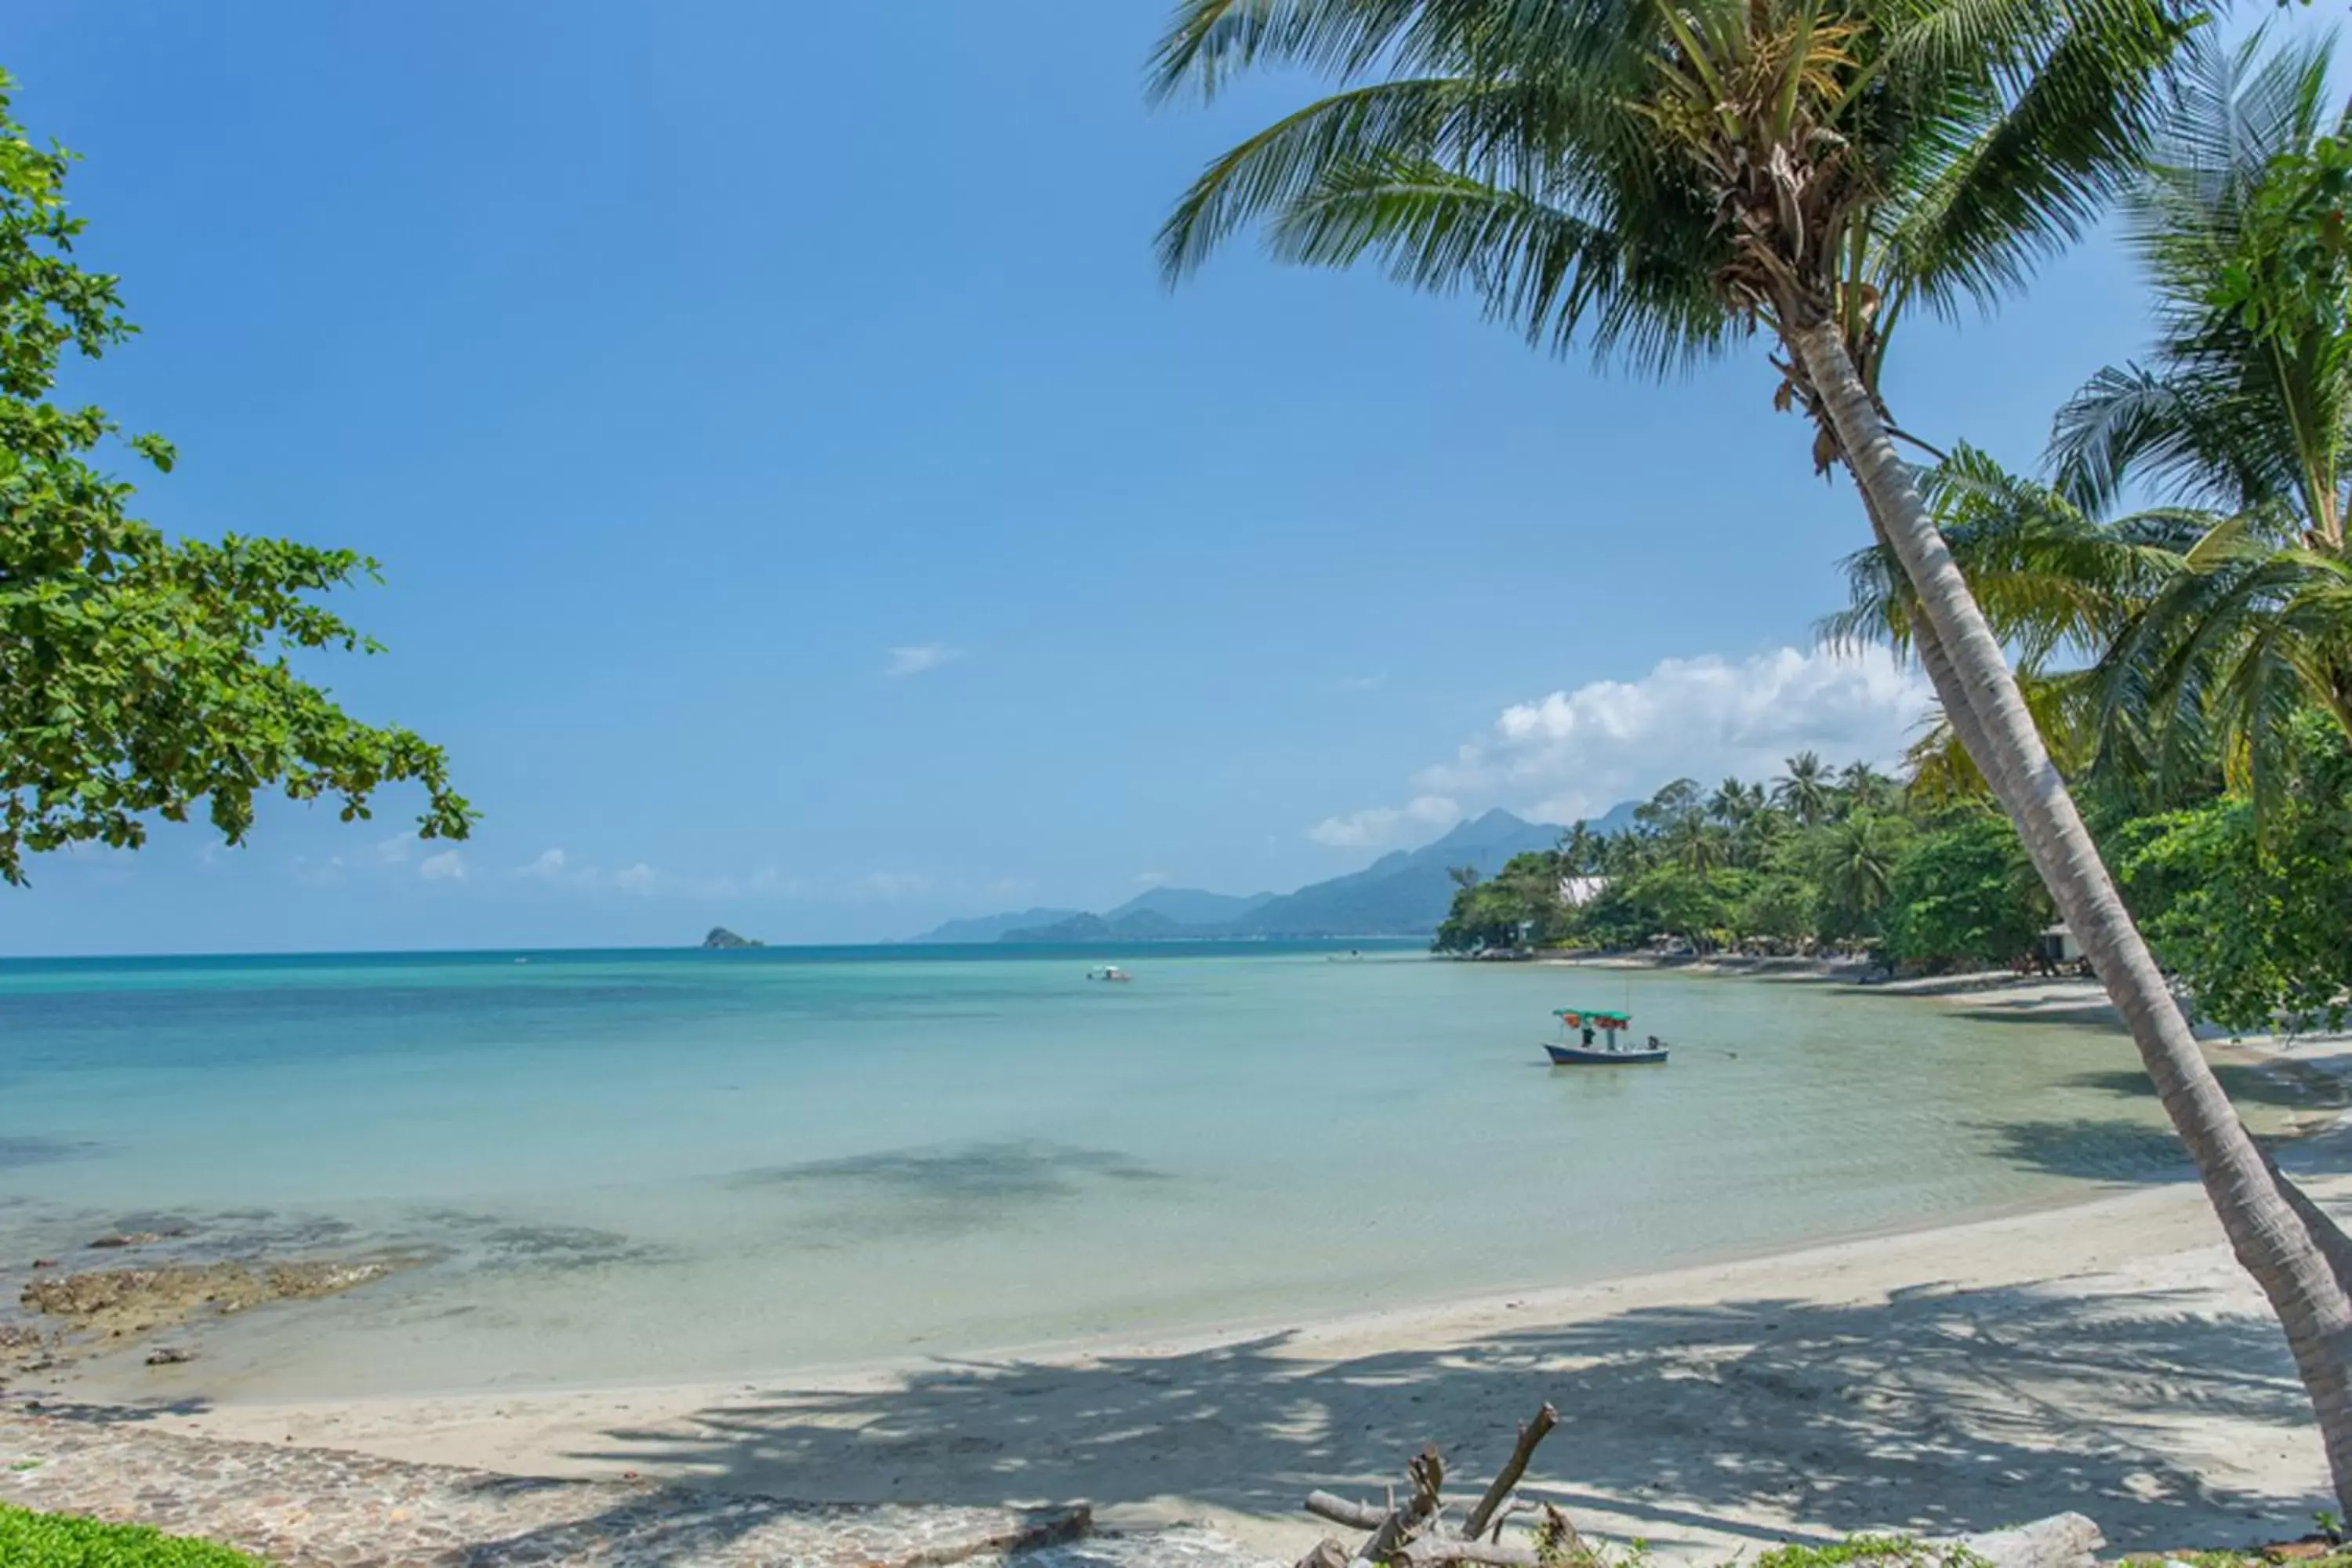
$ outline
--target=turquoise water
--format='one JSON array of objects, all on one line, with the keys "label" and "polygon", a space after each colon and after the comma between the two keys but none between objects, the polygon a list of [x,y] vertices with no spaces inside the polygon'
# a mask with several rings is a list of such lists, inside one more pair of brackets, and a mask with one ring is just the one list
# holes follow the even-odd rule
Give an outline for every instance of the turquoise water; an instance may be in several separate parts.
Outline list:
[{"label": "turquoise water", "polygon": [[[1130,1336],[1574,1281],[2050,1201],[2168,1160],[2151,1103],[2115,1087],[2133,1060],[2122,1039],[2073,1026],[1976,1021],[1933,1003],[1791,984],[1434,962],[1412,951],[1251,946],[1097,953],[968,949],[412,955],[0,963],[0,1279],[105,1229],[190,1227],[190,1250],[404,1249],[431,1262],[357,1294],[225,1322],[186,1374],[215,1394],[273,1397],[699,1379],[1096,1335]],[[1550,1070],[1537,1046],[1554,1005],[1622,1006],[1682,1048],[1666,1069]],[[1088,984],[1086,968],[1107,956],[1130,967],[1131,985]]]}]

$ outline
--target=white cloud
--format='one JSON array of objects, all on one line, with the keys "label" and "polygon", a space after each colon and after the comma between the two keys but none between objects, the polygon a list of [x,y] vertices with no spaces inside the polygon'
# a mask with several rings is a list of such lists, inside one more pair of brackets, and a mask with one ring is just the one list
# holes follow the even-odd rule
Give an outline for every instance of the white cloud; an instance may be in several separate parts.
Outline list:
[{"label": "white cloud", "polygon": [[561,847],[551,847],[544,851],[530,863],[519,868],[518,874],[548,882],[558,881],[563,878],[567,866],[567,853]]},{"label": "white cloud", "polygon": [[1458,802],[1450,796],[1433,793],[1417,796],[1402,808],[1374,807],[1324,820],[1309,829],[1307,836],[1317,842],[1335,847],[1381,847],[1407,837],[1424,838],[1452,826],[1465,815]]},{"label": "white cloud", "polygon": [[1343,679],[1334,683],[1331,689],[1335,694],[1349,695],[1368,692],[1381,689],[1386,682],[1386,674],[1371,674]]},{"label": "white cloud", "polygon": [[612,884],[622,891],[642,895],[651,893],[656,882],[656,873],[650,866],[640,861],[613,874]]},{"label": "white cloud", "polygon": [[413,834],[401,834],[380,840],[375,847],[375,857],[381,864],[394,865],[405,863],[410,858],[417,841]]},{"label": "white cloud", "polygon": [[1036,885],[1033,879],[1017,875],[1009,875],[993,879],[983,886],[983,893],[993,899],[1011,899],[1028,895],[1035,890]]},{"label": "white cloud", "polygon": [[422,879],[432,881],[466,879],[468,868],[461,851],[452,848],[433,855],[419,863],[418,871]]},{"label": "white cloud", "polygon": [[905,678],[927,672],[965,657],[962,650],[940,642],[890,647],[884,673],[892,678]]},{"label": "white cloud", "polygon": [[1162,871],[1148,870],[1136,873],[1132,879],[1133,883],[1140,887],[1150,888],[1165,885],[1171,879],[1169,874]]},{"label": "white cloud", "polygon": [[[1413,783],[1425,795],[1500,805],[1559,823],[1598,816],[1621,800],[1646,797],[1673,778],[1689,775],[1707,784],[1728,774],[1760,780],[1781,773],[1787,756],[1812,749],[1835,764],[1857,759],[1888,766],[1898,760],[1934,701],[1925,677],[1876,647],[1851,653],[1784,647],[1736,662],[1716,656],[1665,659],[1636,681],[1596,681],[1508,707],[1486,733],[1465,744],[1451,762],[1424,770]],[[1348,842],[1325,832],[1378,813],[1360,813],[1311,830],[1323,842]]]},{"label": "white cloud", "polygon": [[849,886],[851,895],[859,899],[889,900],[922,893],[929,890],[932,885],[930,878],[920,873],[883,870],[869,873],[854,880]]}]

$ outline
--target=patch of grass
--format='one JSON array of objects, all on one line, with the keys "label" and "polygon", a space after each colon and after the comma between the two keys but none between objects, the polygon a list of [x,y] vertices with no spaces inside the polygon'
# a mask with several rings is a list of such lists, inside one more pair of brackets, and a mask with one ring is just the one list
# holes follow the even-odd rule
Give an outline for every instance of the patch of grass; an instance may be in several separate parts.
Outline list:
[{"label": "patch of grass", "polygon": [[0,1503],[0,1563],[14,1568],[267,1568],[260,1560],[207,1542],[166,1536],[147,1527],[108,1524],[70,1517],[37,1513]]},{"label": "patch of grass", "polygon": [[1756,1559],[1753,1568],[1843,1568],[1846,1564],[1864,1562],[1900,1568],[1984,1568],[1984,1560],[1963,1547],[1948,1543],[1932,1543],[1906,1536],[1864,1534],[1822,1547],[1791,1543],[1773,1549]]}]

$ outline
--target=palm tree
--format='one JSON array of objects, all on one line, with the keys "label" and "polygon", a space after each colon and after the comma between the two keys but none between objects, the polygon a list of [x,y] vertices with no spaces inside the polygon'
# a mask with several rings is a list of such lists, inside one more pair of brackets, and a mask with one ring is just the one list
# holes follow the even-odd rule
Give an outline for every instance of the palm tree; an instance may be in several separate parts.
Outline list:
[{"label": "palm tree", "polygon": [[[1752,868],[1767,868],[1791,831],[1791,817],[1782,811],[1760,805],[1747,816],[1738,831],[1735,851],[1735,863]],[[1751,798],[1760,799],[1763,790],[1761,784],[1754,786],[1755,794]]]},{"label": "palm tree", "polygon": [[1897,792],[1896,782],[1865,762],[1855,761],[1839,772],[1837,783],[1837,816],[1843,817],[1883,812],[1891,805]]},{"label": "palm tree", "polygon": [[1596,869],[1602,840],[1593,833],[1588,821],[1580,819],[1561,836],[1557,848],[1561,873],[1566,876],[1580,877],[1590,875]]},{"label": "palm tree", "polygon": [[1830,770],[1816,752],[1807,750],[1787,759],[1788,773],[1775,783],[1773,799],[1805,828],[1814,828],[1828,820],[1833,807],[1834,791]]},{"label": "palm tree", "polygon": [[1822,845],[1819,869],[1822,887],[1858,932],[1887,904],[1904,836],[1901,819],[1868,812],[1855,812],[1830,828]]},{"label": "palm tree", "polygon": [[1714,869],[1723,857],[1719,831],[1701,811],[1690,810],[1674,816],[1665,826],[1664,840],[1673,858],[1686,870],[1702,876]]},{"label": "palm tree", "polygon": [[1657,371],[1728,352],[1762,328],[1778,344],[1779,401],[1810,417],[1816,467],[1844,466],[1916,595],[1920,658],[1951,721],[2016,824],[2053,900],[2116,1001],[2237,1252],[2277,1310],[2324,1433],[2340,1501],[2352,1510],[2352,1295],[2324,1247],[2352,1260],[2352,1245],[2270,1167],[2236,1117],[2121,900],[2009,669],[2001,647],[1927,512],[1879,391],[1885,353],[1905,312],[1995,301],[2088,224],[2143,152],[2163,74],[2194,20],[2182,0],[2078,0],[2058,6],[1964,0],[1181,0],[1154,61],[1158,90],[1215,92],[1252,66],[1304,68],[1349,82],[1217,157],[1180,201],[1160,236],[1166,270],[1181,278],[1244,225],[1260,221],[1278,258],[1341,267],[1370,257],[1417,288],[1472,290],[1536,342],[1566,350],[1583,331],[1596,350]]},{"label": "palm tree", "polygon": [[[2147,719],[2165,752],[2205,746],[2237,761],[2259,804],[2275,789],[2287,752],[2285,714],[2305,702],[2321,708],[2352,737],[2352,562],[2345,531],[2352,483],[2352,328],[2341,303],[2352,281],[2352,256],[2300,239],[2320,235],[2330,212],[2340,232],[2347,181],[2315,153],[2324,141],[2352,153],[2352,116],[2328,113],[2329,48],[2319,41],[2268,51],[2259,33],[2233,51],[2200,39],[2168,99],[2149,174],[2127,205],[2133,239],[2158,291],[2160,329],[2149,363],[2101,370],[2061,412],[2053,447],[2062,489],[2088,510],[2103,507],[2136,480],[2209,510],[2169,577],[2113,639],[2100,672],[2107,718]],[[2296,309],[2298,296],[2314,288],[2335,303],[2318,310]],[[2292,274],[2278,265],[2283,252],[2312,266]]]},{"label": "palm tree", "polygon": [[[2109,775],[2150,805],[2162,796],[2167,769],[2151,767],[2138,729],[2122,729],[2126,709],[2103,712],[2096,670],[2053,665],[2060,656],[2109,648],[2183,563],[2183,555],[2210,524],[2196,514],[2177,510],[2150,511],[2111,524],[2096,521],[2052,488],[2009,473],[1980,451],[1963,446],[1921,475],[1922,497],[1997,636],[2014,653],[2021,690],[2048,748],[2069,776],[2079,776],[2100,757],[2103,719],[2109,731]],[[1842,648],[1882,642],[1902,654],[1913,651],[1917,606],[1899,563],[1885,545],[1873,545],[1847,558],[1849,605],[1819,624],[1822,641]],[[1906,758],[1912,792],[1931,801],[1987,795],[1990,789],[1948,721],[1936,725],[1912,747]]]}]

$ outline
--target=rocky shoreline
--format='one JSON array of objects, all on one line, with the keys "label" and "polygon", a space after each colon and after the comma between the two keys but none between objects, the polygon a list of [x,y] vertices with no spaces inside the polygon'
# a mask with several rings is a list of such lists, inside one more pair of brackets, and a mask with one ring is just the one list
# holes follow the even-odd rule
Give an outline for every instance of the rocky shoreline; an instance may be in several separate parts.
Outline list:
[{"label": "rocky shoreline", "polygon": [[343,1294],[427,1260],[415,1255],[387,1254],[360,1257],[205,1258],[201,1237],[186,1226],[163,1232],[110,1232],[87,1243],[88,1250],[111,1253],[184,1242],[190,1254],[140,1266],[68,1270],[58,1258],[37,1259],[10,1314],[0,1309],[0,1393],[22,1374],[59,1371],[93,1355],[118,1352],[154,1341],[146,1359],[151,1365],[177,1364],[195,1358],[188,1347],[160,1342],[175,1331],[278,1302],[314,1300]]}]

